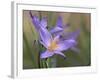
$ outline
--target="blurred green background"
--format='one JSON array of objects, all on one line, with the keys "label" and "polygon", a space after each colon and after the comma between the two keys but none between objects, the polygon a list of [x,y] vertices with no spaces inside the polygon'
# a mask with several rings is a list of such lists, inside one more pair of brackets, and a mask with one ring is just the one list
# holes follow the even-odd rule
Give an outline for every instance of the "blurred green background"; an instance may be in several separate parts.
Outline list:
[{"label": "blurred green background", "polygon": [[[36,15],[37,16],[41,19],[43,17],[47,17],[48,25],[48,27],[49,29],[53,27],[55,24],[58,16],[61,16],[63,20],[63,24],[70,24],[70,26],[67,30],[66,28],[65,31],[74,31],[78,29],[79,27],[80,31],[80,34],[77,39],[78,44],[77,47],[80,51],[80,53],[78,53],[69,49],[70,50],[65,51],[64,53],[67,57],[67,59],[65,59],[62,57],[58,55],[54,55],[50,62],[52,63],[52,66],[50,67],[67,67],[84,66],[90,66],[91,64],[91,51],[90,53],[91,49],[91,23],[90,25],[91,21],[91,14],[89,13],[79,13],[63,12],[58,12],[36,11],[31,11],[32,13],[32,15]],[[39,60],[39,55],[40,51],[44,50],[39,47],[42,45],[39,45],[38,40],[38,35],[35,29],[33,24],[32,23],[29,13],[29,11],[27,10],[23,10],[23,69],[33,69],[40,68],[40,67],[39,63],[41,63],[41,60]]]}]

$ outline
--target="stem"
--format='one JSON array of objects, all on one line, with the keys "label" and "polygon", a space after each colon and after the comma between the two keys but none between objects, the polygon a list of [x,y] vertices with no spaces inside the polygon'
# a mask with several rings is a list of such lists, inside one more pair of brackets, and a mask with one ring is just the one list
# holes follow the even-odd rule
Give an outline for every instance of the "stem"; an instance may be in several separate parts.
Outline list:
[{"label": "stem", "polygon": [[48,58],[46,62],[47,68],[49,68]]},{"label": "stem", "polygon": [[50,58],[47,58],[46,62],[47,68],[50,68]]}]

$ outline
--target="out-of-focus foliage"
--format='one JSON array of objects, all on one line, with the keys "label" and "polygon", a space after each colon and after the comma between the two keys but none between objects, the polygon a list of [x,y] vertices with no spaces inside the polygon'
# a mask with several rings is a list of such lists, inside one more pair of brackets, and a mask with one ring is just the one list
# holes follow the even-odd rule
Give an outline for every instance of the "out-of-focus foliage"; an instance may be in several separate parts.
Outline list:
[{"label": "out-of-focus foliage", "polygon": [[[64,24],[69,24],[70,26],[69,28],[65,28],[66,33],[68,31],[74,31],[79,28],[80,28],[80,34],[77,39],[78,44],[77,47],[78,49],[79,47],[80,53],[78,53],[69,49],[70,50],[65,51],[64,54],[68,57],[65,59],[62,57],[58,55],[53,56],[52,59],[51,59],[49,64],[53,64],[49,67],[66,67],[83,66],[90,66],[91,64],[91,51],[90,53],[91,45],[91,23],[90,25],[91,18],[90,20],[91,16],[89,13],[73,13],[65,12],[67,13],[55,12],[45,12],[41,11],[43,12],[37,11],[31,11],[33,16],[34,15],[35,15],[39,17],[40,19],[45,16],[46,18],[47,16],[48,25],[48,29],[52,28],[55,25],[57,17],[60,16],[62,17]],[[42,64],[43,60],[41,60],[39,56],[42,51],[44,50],[43,46],[41,46],[38,42],[38,34],[35,29],[33,24],[32,23],[29,13],[29,11],[28,10],[24,10],[23,13],[23,69],[29,69],[40,68],[40,66],[44,66],[45,68],[45,66],[46,65]]]}]

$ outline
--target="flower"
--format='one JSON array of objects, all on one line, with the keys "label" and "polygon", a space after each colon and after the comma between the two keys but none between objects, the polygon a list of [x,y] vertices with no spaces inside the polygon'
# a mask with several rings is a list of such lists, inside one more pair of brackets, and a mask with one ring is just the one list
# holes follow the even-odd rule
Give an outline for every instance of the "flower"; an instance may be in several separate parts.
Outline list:
[{"label": "flower", "polygon": [[67,50],[70,48],[74,50],[78,50],[74,47],[77,45],[76,38],[77,37],[79,33],[78,32],[80,31],[73,32],[68,34],[68,33],[63,36],[62,34],[64,30],[63,25],[62,18],[59,16],[57,20],[56,25],[53,29],[50,30],[50,32],[48,31],[47,26],[47,20],[44,16],[40,21],[39,18],[37,16],[33,16],[31,12],[30,11],[31,20],[32,18],[32,23],[33,23],[35,28],[39,34],[40,40],[39,38],[39,42],[46,48],[46,51],[42,52],[40,56],[40,58],[48,58],[56,54],[60,55],[64,57],[67,57],[61,52]]},{"label": "flower", "polygon": [[77,43],[74,39],[70,39],[62,40],[60,39],[60,35],[58,35],[54,37],[53,37],[49,31],[45,28],[42,28],[42,31],[40,33],[41,41],[40,42],[46,49],[46,51],[42,53],[41,52],[40,58],[48,58],[54,55],[54,54],[58,54],[64,57],[67,57],[61,52],[67,50],[72,47],[76,45]]}]

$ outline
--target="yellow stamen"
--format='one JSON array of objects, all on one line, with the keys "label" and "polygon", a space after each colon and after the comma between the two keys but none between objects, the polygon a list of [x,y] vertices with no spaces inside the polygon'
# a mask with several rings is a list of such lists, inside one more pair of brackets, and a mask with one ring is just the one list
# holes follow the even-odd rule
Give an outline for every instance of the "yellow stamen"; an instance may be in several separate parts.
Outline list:
[{"label": "yellow stamen", "polygon": [[57,42],[58,41],[54,40],[52,41],[51,42],[51,43],[49,47],[48,48],[49,51],[53,51],[54,50],[58,47]]}]

